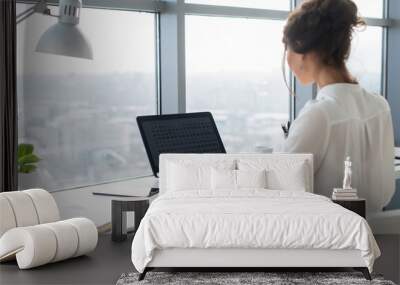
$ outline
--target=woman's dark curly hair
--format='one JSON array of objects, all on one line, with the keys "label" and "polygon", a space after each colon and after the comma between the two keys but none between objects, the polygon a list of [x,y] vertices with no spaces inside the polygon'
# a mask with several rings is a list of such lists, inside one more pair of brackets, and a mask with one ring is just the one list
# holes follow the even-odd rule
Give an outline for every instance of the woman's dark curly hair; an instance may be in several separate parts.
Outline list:
[{"label": "woman's dark curly hair", "polygon": [[363,19],[358,16],[358,9],[352,0],[307,0],[290,14],[284,29],[283,41],[286,47],[297,53],[305,54],[311,51],[316,52],[324,64],[340,68],[345,67],[345,62],[349,56],[351,45],[352,35],[355,28],[366,25]]}]

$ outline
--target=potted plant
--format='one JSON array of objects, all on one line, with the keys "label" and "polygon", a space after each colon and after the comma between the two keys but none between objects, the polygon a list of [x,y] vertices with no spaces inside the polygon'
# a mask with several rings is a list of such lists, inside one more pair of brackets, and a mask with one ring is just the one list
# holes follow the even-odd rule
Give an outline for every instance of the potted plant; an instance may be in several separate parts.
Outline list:
[{"label": "potted plant", "polygon": [[23,173],[25,174],[34,172],[36,170],[37,166],[36,164],[40,161],[40,158],[35,154],[34,153],[34,146],[31,144],[27,144],[23,143],[18,145],[18,150],[17,152],[18,158],[17,162],[18,166],[18,171],[19,173]]}]

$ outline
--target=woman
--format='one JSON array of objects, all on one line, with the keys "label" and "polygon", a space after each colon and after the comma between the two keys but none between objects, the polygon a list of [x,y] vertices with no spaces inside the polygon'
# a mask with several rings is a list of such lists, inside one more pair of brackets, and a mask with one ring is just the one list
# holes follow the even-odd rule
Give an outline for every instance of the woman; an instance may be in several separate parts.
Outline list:
[{"label": "woman", "polygon": [[390,108],[384,97],[366,92],[350,74],[346,66],[346,61],[349,55],[353,30],[365,24],[357,14],[357,6],[350,0],[309,0],[291,13],[285,26],[283,40],[286,47],[288,64],[298,80],[303,84],[316,83],[319,89],[316,99],[308,102],[292,125],[288,137],[283,146],[285,152],[298,153],[313,153],[315,177],[314,188],[315,193],[331,196],[333,188],[341,187],[343,179],[343,162],[347,156],[351,156],[353,172],[352,183],[353,188],[357,188],[359,196],[367,199],[367,212],[380,211],[388,202],[394,193],[394,139]]}]

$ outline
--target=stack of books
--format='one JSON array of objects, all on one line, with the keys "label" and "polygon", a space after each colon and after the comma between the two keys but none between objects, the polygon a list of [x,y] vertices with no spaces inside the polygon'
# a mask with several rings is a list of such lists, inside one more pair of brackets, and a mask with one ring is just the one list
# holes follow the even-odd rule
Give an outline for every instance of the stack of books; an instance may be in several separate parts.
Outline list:
[{"label": "stack of books", "polygon": [[332,199],[335,200],[358,200],[357,189],[348,189],[334,188],[334,190],[332,194]]}]

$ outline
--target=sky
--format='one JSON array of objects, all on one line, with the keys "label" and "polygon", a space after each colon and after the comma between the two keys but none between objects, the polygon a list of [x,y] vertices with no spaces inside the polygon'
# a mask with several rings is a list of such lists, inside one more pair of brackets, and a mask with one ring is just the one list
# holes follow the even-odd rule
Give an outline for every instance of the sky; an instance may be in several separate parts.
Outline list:
[{"label": "sky", "polygon": [[208,72],[212,73],[219,72],[267,72],[270,70],[280,70],[284,49],[282,42],[282,32],[284,21],[237,18],[207,17],[205,16],[187,16],[186,21],[186,61],[188,72],[197,73],[201,73]]}]

